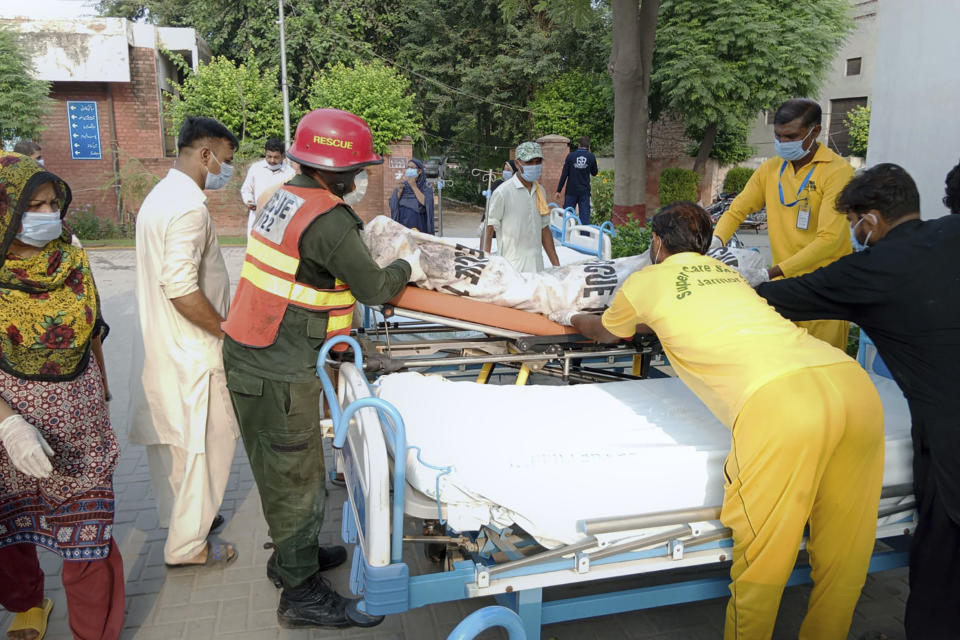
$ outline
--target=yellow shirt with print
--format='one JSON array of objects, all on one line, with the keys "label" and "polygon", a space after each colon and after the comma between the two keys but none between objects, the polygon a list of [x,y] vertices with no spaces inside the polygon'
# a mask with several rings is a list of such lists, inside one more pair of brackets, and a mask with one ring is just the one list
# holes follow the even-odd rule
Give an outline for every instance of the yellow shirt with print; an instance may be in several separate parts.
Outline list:
[{"label": "yellow shirt with print", "polygon": [[[715,233],[724,243],[728,240],[747,216],[766,206],[769,235],[773,264],[779,265],[785,277],[791,277],[811,272],[852,252],[846,216],[838,214],[835,207],[836,198],[853,176],[853,169],[845,160],[821,143],[811,162],[794,172],[793,163],[787,163],[782,175],[779,173],[785,161],[777,156],[768,160],[755,171],[742,191],[734,200],[716,225]],[[781,205],[778,183],[783,185],[783,202],[788,204],[800,200],[792,206]],[[801,190],[801,185],[812,168],[813,172],[807,185]],[[799,220],[801,211],[809,211],[809,220]]]},{"label": "yellow shirt with print", "polygon": [[659,264],[649,266],[633,274],[627,279],[602,317],[604,327],[613,334],[625,338],[633,335],[637,324],[646,324],[656,333],[675,372],[721,422],[731,428],[744,404],[760,387],[778,377],[799,369],[851,361],[845,353],[814,337],[781,316],[733,269],[712,258],[691,252],[672,255]]}]

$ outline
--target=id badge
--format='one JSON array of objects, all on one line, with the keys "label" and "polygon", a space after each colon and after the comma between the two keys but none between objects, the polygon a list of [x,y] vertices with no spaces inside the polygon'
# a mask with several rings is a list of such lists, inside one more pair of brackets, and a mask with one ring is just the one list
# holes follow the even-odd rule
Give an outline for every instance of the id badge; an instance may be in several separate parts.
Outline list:
[{"label": "id badge", "polygon": [[810,209],[800,209],[798,213],[796,225],[797,228],[803,230],[808,230],[810,221]]}]

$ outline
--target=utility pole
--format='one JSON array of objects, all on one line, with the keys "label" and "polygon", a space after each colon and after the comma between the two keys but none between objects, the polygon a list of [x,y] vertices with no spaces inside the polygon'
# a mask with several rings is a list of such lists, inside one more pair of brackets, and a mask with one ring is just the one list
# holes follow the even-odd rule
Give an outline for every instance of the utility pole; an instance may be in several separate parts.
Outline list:
[{"label": "utility pole", "polygon": [[285,44],[284,13],[284,0],[278,0],[279,25],[280,43],[281,67],[281,80],[283,111],[285,148],[289,150],[291,141],[290,126],[289,97],[288,89]]}]

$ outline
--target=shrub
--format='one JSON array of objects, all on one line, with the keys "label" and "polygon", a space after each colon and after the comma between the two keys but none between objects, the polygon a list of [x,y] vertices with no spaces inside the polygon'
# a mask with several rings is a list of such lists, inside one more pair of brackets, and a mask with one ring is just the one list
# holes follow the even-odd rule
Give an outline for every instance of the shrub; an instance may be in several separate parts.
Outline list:
[{"label": "shrub", "polygon": [[614,171],[600,171],[597,176],[593,178],[591,182],[592,186],[591,197],[592,195],[591,224],[599,225],[604,222],[612,220],[613,199],[614,187]]},{"label": "shrub", "polygon": [[124,238],[133,236],[133,226],[115,224],[110,220],[97,217],[93,209],[88,206],[80,206],[69,213],[65,220],[66,226],[81,240],[94,240]]},{"label": "shrub", "polygon": [[696,202],[698,198],[698,186],[700,177],[695,171],[678,168],[666,168],[661,174],[659,182],[659,199],[661,207],[670,204],[683,201]]},{"label": "shrub", "polygon": [[845,119],[845,122],[849,130],[849,150],[851,155],[865,157],[867,153],[869,137],[869,131],[871,110],[869,106],[860,106],[849,111]]},{"label": "shrub", "polygon": [[638,220],[632,219],[617,228],[617,235],[611,240],[611,248],[612,258],[619,258],[633,256],[641,253],[645,251],[649,248],[651,240],[651,234],[650,230],[642,226]]},{"label": "shrub", "polygon": [[746,167],[734,167],[729,170],[724,180],[722,189],[723,193],[737,193],[741,192],[754,172],[754,170]]}]

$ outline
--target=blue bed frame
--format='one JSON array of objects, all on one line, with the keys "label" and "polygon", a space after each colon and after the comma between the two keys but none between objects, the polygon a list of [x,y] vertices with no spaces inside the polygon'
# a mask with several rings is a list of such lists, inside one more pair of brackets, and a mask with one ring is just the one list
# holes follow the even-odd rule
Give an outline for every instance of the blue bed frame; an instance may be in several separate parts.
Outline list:
[{"label": "blue bed frame", "polygon": [[[494,550],[490,544],[471,559],[455,562],[452,570],[422,575],[411,575],[408,565],[402,561],[403,528],[405,495],[405,464],[395,464],[393,470],[392,524],[390,549],[391,563],[380,568],[369,565],[357,545],[354,550],[350,582],[351,591],[364,599],[361,608],[373,615],[394,614],[429,605],[469,598],[479,571],[495,563],[489,556]],[[544,601],[544,587],[521,590],[496,595],[497,602],[519,614],[527,638],[539,638],[541,626],[580,619],[724,597],[729,595],[729,578],[723,576],[697,579],[686,578],[673,583]],[[359,345],[353,338],[338,336],[326,342],[319,355],[317,369],[331,411],[335,434],[333,446],[341,450],[345,445],[351,417],[361,408],[370,407],[378,412],[391,455],[407,451],[404,423],[398,411],[386,401],[374,397],[357,399],[341,411],[333,383],[323,366],[332,347],[345,342],[352,349],[355,365],[362,371],[362,357]],[[898,535],[881,539],[888,548],[874,553],[869,568],[870,573],[908,566],[910,535]],[[498,574],[496,578],[501,579],[571,570],[572,560],[556,559]],[[344,502],[341,534],[345,543],[357,544],[360,534],[353,509],[363,510],[364,505]],[[644,551],[623,553],[592,562],[591,567],[665,556],[662,547]],[[788,580],[788,586],[810,583],[810,567],[797,567]],[[698,550],[731,548],[732,542],[728,539],[703,544]],[[352,486],[353,494],[358,495],[359,486]],[[349,456],[343,456],[344,462],[349,463]]]}]

